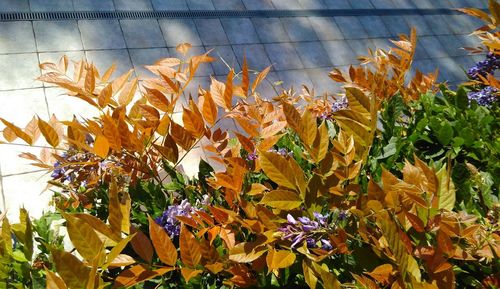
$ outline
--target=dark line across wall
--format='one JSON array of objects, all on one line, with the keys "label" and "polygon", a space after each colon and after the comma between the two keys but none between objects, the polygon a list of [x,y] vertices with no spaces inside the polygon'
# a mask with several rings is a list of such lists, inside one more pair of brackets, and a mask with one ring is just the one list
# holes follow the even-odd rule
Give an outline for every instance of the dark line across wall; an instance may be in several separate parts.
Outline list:
[{"label": "dark line across wall", "polygon": [[343,16],[380,16],[403,15],[439,15],[462,14],[458,11],[453,9],[322,9],[320,10],[248,10],[244,11],[226,10],[218,10],[214,11],[210,10],[186,11],[124,11],[88,12],[84,11],[74,12],[18,12],[0,13],[0,21],[21,21],[25,20],[32,21],[55,20],[81,20],[114,19],[151,19],[174,18],[226,18],[257,17],[261,18],[276,17],[320,17]]}]

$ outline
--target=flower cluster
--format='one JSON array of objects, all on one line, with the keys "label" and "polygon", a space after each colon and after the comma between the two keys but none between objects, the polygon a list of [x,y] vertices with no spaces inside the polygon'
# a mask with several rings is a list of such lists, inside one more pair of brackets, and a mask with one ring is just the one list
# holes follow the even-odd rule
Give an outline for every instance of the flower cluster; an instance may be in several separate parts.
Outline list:
[{"label": "flower cluster", "polygon": [[286,150],[288,149],[282,148],[277,149],[271,148],[273,149],[269,149],[269,152],[272,152],[278,154],[282,156],[293,156],[293,152],[291,151]]},{"label": "flower cluster", "polygon": [[473,67],[469,69],[467,73],[469,77],[470,78],[474,80],[479,80],[481,76],[485,77],[489,74],[493,74],[496,70],[500,68],[500,60],[497,55],[491,52],[489,52],[486,56],[485,60],[484,61],[480,61],[473,66]]},{"label": "flower cluster", "polygon": [[186,200],[182,200],[181,204],[168,206],[167,210],[165,210],[161,216],[155,219],[156,223],[163,227],[172,239],[175,236],[179,236],[180,232],[180,221],[175,217],[179,216],[183,216],[190,217],[190,213],[194,213],[194,209],[192,205]]},{"label": "flower cluster", "polygon": [[180,235],[180,222],[177,218],[177,216],[184,216],[190,218],[192,214],[202,206],[208,206],[210,203],[210,197],[207,195],[203,195],[201,201],[197,200],[194,207],[190,202],[186,200],[182,200],[180,204],[171,205],[165,210],[161,216],[155,219],[156,223],[163,227],[168,234],[172,238]]},{"label": "flower cluster", "polygon": [[499,94],[498,90],[495,88],[491,86],[487,86],[478,91],[472,91],[468,93],[469,102],[470,101],[475,101],[480,105],[484,106],[488,106],[492,104],[497,100],[498,100]]},{"label": "flower cluster", "polygon": [[332,114],[338,112],[338,111],[347,109],[349,106],[348,100],[346,96],[342,96],[334,102],[333,103],[330,108],[330,111],[326,111],[321,114],[320,117],[323,119],[330,119],[332,118]]},{"label": "flower cluster", "polygon": [[[321,214],[317,212],[314,212],[314,221],[307,217],[299,217],[296,219],[288,213],[287,218],[287,223],[282,227],[277,230],[283,234],[281,239],[291,241],[292,243],[291,247],[293,248],[298,246],[304,242],[306,242],[308,248],[321,248],[328,251],[334,249],[327,235],[334,230],[336,226],[336,222],[329,222],[329,219],[334,219],[332,214]],[[342,211],[336,217],[338,221],[345,219],[346,213]]]}]

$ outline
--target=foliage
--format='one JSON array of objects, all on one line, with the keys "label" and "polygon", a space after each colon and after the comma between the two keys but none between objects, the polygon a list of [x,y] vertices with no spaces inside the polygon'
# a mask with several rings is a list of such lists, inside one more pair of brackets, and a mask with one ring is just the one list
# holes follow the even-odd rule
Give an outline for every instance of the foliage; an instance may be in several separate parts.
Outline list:
[{"label": "foliage", "polygon": [[[258,94],[258,87],[271,69],[266,67],[251,84],[246,59],[239,73],[231,70],[224,83],[212,77],[210,88],[202,88],[177,112],[177,106],[200,65],[215,60],[206,54],[185,59],[167,58],[146,67],[157,76],[140,82],[129,72],[111,81],[114,66],[101,75],[93,64],[81,61],[75,63],[73,76],[66,75],[70,61],[64,56],[58,64],[44,63],[41,80],[66,89],[69,97],[79,98],[101,111],[97,118],[64,120],[35,118],[23,129],[2,118],[4,139],[10,143],[18,138],[32,146],[41,134],[50,147],[46,152],[52,159],[23,154],[37,165],[52,172],[52,188],[57,191],[54,201],[74,249],[66,252],[48,228],[49,217],[36,222],[42,233],[35,239],[42,253],[43,266],[32,260],[33,248],[32,225],[25,211],[21,211],[21,224],[14,228],[4,217],[2,228],[2,260],[19,260],[19,266],[2,266],[3,277],[10,287],[38,288],[33,279],[49,288],[228,288],[232,287],[287,288],[455,288],[456,284],[487,288],[498,283],[500,243],[497,200],[493,194],[498,193],[498,108],[469,104],[465,87],[454,92],[442,86],[440,94],[434,84],[438,73],[425,75],[417,71],[413,79],[407,80],[416,44],[415,30],[409,37],[402,36],[389,51],[377,50],[362,58],[364,66],[350,68],[347,75],[336,69],[330,75],[332,79],[345,83],[345,94],[338,99],[326,94],[319,98],[305,86],[302,92],[283,91],[271,101]],[[208,158],[200,162],[198,177],[190,179],[178,170],[186,155],[200,146],[208,153]],[[235,120],[236,130],[227,131],[220,126],[225,120]],[[176,48],[185,56],[191,45],[183,43]],[[15,232],[17,242],[13,245],[10,232]],[[464,166],[470,175],[461,176]]]}]

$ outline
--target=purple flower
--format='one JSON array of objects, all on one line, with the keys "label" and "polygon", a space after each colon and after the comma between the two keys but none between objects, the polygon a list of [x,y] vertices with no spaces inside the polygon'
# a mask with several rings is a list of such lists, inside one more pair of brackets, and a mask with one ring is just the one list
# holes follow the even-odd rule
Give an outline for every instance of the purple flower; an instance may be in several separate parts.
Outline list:
[{"label": "purple flower", "polygon": [[293,248],[299,245],[305,241],[308,248],[322,248],[325,250],[332,250],[332,246],[328,239],[328,235],[332,233],[335,229],[335,223],[329,223],[328,220],[331,213],[324,214],[313,212],[314,220],[306,216],[303,216],[295,218],[289,214],[287,216],[287,223],[277,230],[284,234],[280,237],[284,240],[292,241],[291,247]]},{"label": "purple flower", "polygon": [[272,152],[278,154],[282,156],[293,156],[293,152],[291,151],[289,151],[284,148],[280,148],[277,150],[273,148],[271,149],[269,149],[268,152]]},{"label": "purple flower", "polygon": [[488,74],[492,74],[493,73],[498,69],[500,68],[500,60],[496,54],[489,52],[486,56],[485,60],[477,62],[474,66],[469,69],[467,73],[469,77],[470,78],[474,80],[479,80],[480,78],[479,76],[487,77]]},{"label": "purple flower", "polygon": [[336,101],[332,104],[332,113],[338,112],[338,111],[347,109],[349,106],[348,99],[344,96],[341,97],[341,98]]},{"label": "purple flower", "polygon": [[156,223],[163,227],[168,234],[172,238],[176,236],[179,236],[180,232],[180,223],[176,217],[179,216],[183,216],[190,217],[190,213],[194,213],[194,210],[190,203],[186,200],[182,200],[181,204],[177,205],[172,205],[167,208],[160,217],[155,219]]},{"label": "purple flower", "polygon": [[251,153],[250,152],[247,156],[247,160],[250,161],[254,161],[258,158],[258,154],[255,152]]},{"label": "purple flower", "polygon": [[476,101],[479,105],[484,106],[488,106],[492,104],[496,101],[497,101],[499,96],[498,91],[497,89],[491,86],[487,86],[481,89],[482,90],[472,92],[468,92],[468,95],[469,101]]}]

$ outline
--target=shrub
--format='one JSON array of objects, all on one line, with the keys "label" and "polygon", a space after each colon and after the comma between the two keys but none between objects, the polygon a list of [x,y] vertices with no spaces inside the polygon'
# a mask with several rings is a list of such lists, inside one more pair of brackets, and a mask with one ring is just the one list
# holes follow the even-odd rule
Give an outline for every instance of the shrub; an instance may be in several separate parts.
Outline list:
[{"label": "shrub", "polygon": [[[259,72],[252,83],[245,60],[241,72],[230,71],[224,83],[212,77],[210,88],[200,88],[177,115],[174,110],[200,65],[215,60],[206,54],[184,59],[164,58],[147,68],[158,76],[139,83],[129,72],[111,81],[112,67],[101,75],[92,63],[76,62],[74,77],[67,76],[68,60],[64,56],[58,64],[44,63],[41,80],[68,89],[68,97],[78,98],[101,110],[98,118],[63,121],[35,119],[23,129],[3,119],[5,140],[10,141],[20,138],[31,146],[41,134],[51,147],[64,150],[63,155],[52,151],[55,162],[46,162],[31,154],[22,155],[52,173],[51,185],[58,190],[54,199],[58,213],[42,219],[33,227],[26,212],[22,211],[20,224],[13,226],[3,217],[0,267],[7,285],[39,287],[45,280],[47,288],[114,288],[140,286],[147,288],[218,288],[241,287],[332,288],[348,287],[365,288],[454,288],[458,286],[497,287],[500,244],[497,198],[498,177],[498,107],[495,103],[488,108],[469,103],[465,87],[455,92],[443,86],[435,87],[436,73],[425,75],[417,71],[411,81],[406,78],[413,59],[416,38],[414,29],[409,37],[401,36],[390,51],[378,50],[361,59],[366,66],[349,68],[348,76],[336,69],[330,75],[333,80],[346,83],[343,97],[317,96],[305,86],[302,92],[283,91],[273,100],[264,98],[256,90],[271,68]],[[184,157],[200,145],[209,153],[209,160],[200,161],[198,177],[190,179],[177,170]],[[47,232],[48,220],[63,217],[74,251],[64,251],[60,239]],[[32,263],[33,246],[32,227],[37,228],[40,252]],[[239,127],[234,131],[224,131],[219,125],[226,119],[233,119]],[[183,43],[176,48],[185,56],[191,45]],[[15,233],[16,244],[12,243],[11,232]],[[13,260],[20,265],[7,265]]]}]

